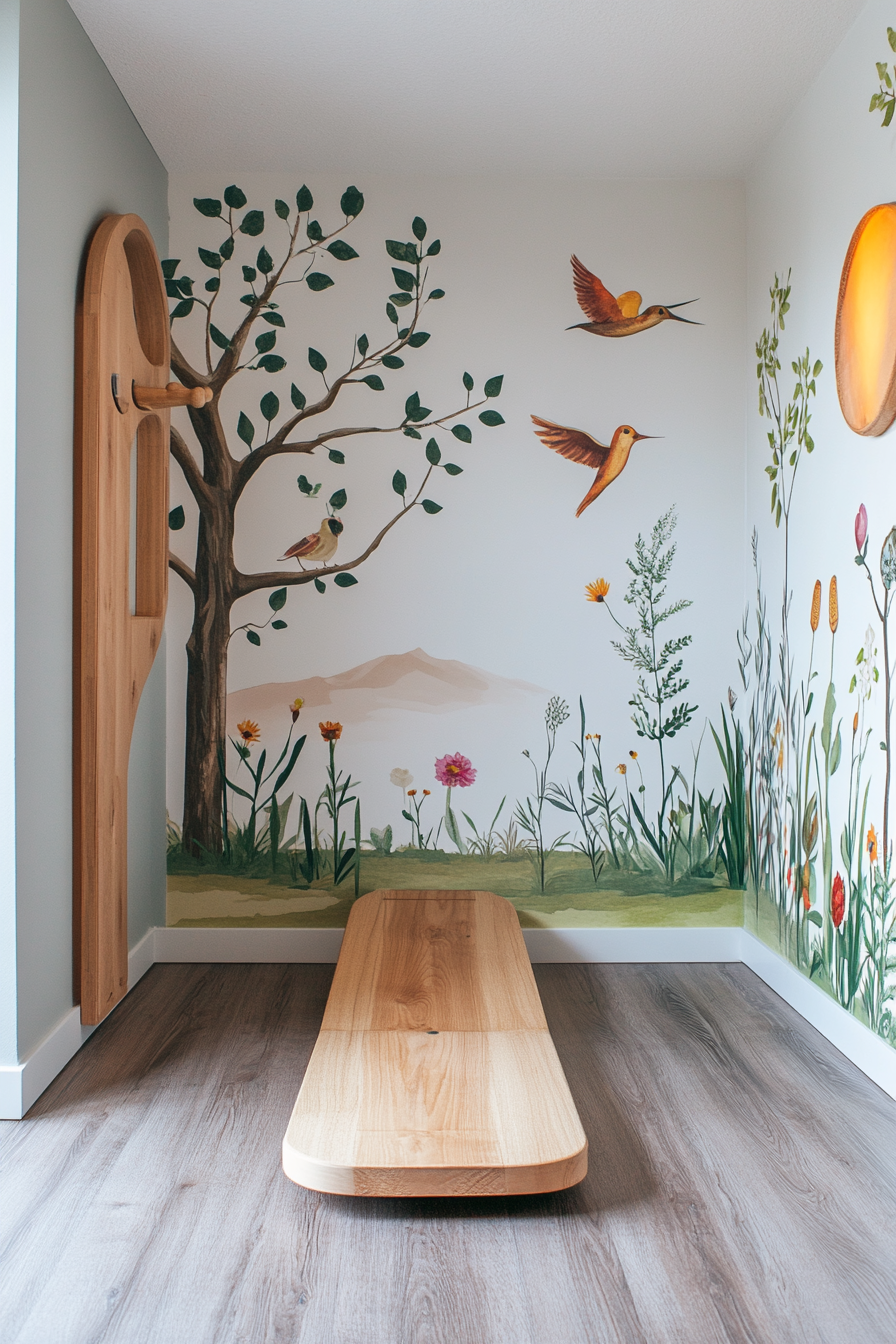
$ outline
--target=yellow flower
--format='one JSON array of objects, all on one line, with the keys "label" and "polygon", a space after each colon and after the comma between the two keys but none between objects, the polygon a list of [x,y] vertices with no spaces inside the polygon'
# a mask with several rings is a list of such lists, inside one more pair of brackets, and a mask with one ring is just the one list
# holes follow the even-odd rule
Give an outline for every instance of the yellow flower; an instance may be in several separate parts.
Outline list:
[{"label": "yellow flower", "polygon": [[837,580],[835,575],[830,580],[829,595],[829,623],[832,634],[838,629],[839,618]]},{"label": "yellow flower", "polygon": [[852,732],[854,737],[858,729],[859,717],[858,711],[856,711],[854,715],[853,726]]},{"label": "yellow flower", "polygon": [[876,833],[873,824],[869,829],[867,837],[866,844],[870,862],[873,863],[877,861],[878,855],[878,849]]},{"label": "yellow flower", "polygon": [[330,742],[339,740],[342,733],[342,724],[327,721],[319,723],[319,727],[323,740]]},{"label": "yellow flower", "polygon": [[586,600],[596,602],[603,602],[609,591],[610,583],[603,578],[598,578],[597,580],[586,585]]},{"label": "yellow flower", "polygon": [[627,768],[624,763],[620,763],[616,768],[616,772],[624,776],[627,772]]},{"label": "yellow flower", "polygon": [[246,745],[260,741],[260,732],[259,725],[249,719],[237,723],[237,731]]},{"label": "yellow flower", "polygon": [[292,721],[294,724],[297,720],[304,703],[304,701],[301,697],[297,697],[290,707],[289,706],[292,716]]},{"label": "yellow flower", "polygon": [[810,618],[810,624],[813,634],[817,631],[819,623],[821,602],[822,589],[821,580],[816,580],[813,593]]},{"label": "yellow flower", "polygon": [[630,759],[637,760],[638,756],[638,752],[633,750],[629,752]]}]

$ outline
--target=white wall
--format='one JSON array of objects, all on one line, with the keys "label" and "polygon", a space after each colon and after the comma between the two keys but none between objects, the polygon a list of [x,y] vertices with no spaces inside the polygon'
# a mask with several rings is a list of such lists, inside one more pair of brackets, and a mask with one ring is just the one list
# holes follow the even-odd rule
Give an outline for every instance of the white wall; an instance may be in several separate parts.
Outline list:
[{"label": "white wall", "polygon": [[[146,219],[163,253],[167,238],[166,173],[96,52],[64,0],[20,0],[19,99],[18,401],[16,503],[16,942],[19,1058],[25,1056],[72,1006],[71,688],[72,684],[72,441],[75,296],[86,242],[97,221],[108,212],[134,211]],[[142,700],[132,758],[130,943],[164,920],[164,805],[160,788],[164,732],[164,665],[159,658]]]}]

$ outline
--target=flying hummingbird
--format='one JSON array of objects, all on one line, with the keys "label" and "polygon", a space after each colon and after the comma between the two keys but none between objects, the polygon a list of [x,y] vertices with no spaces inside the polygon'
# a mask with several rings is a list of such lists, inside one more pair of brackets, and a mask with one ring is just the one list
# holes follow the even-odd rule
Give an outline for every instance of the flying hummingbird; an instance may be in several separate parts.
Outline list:
[{"label": "flying hummingbird", "polygon": [[571,258],[574,275],[574,284],[577,300],[589,320],[566,329],[583,329],[594,334],[610,337],[622,337],[637,333],[667,320],[673,320],[693,325],[703,325],[680,316],[671,310],[698,300],[686,301],[672,305],[652,305],[640,314],[641,294],[635,291],[628,291],[615,298],[596,276],[591,273],[574,254]]},{"label": "flying hummingbird", "polygon": [[541,419],[533,415],[532,420],[536,427],[535,432],[545,445],[568,459],[596,469],[595,481],[575,512],[577,517],[619,476],[626,466],[633,444],[641,440],[658,437],[640,434],[629,425],[622,425],[615,430],[609,446],[604,445],[585,432]]},{"label": "flying hummingbird", "polygon": [[302,560],[317,560],[325,563],[335,555],[338,544],[338,538],[345,526],[338,518],[325,517],[318,532],[310,534],[289,548],[280,559],[282,561],[294,558],[301,564]]}]

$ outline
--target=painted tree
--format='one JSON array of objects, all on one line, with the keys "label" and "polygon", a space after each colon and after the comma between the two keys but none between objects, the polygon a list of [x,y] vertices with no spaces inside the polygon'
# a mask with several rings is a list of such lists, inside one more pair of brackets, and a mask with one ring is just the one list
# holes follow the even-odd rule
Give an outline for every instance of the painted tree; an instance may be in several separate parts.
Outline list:
[{"label": "painted tree", "polygon": [[[330,576],[339,588],[358,582],[352,572],[372,556],[395,526],[416,507],[434,515],[443,507],[424,494],[435,470],[457,476],[462,468],[444,460],[434,433],[424,442],[424,431],[447,431],[464,444],[472,441],[472,429],[459,418],[475,411],[484,426],[502,425],[500,413],[484,406],[501,392],[502,376],[489,378],[479,399],[473,402],[474,379],[464,372],[462,405],[436,416],[414,391],[391,423],[319,429],[314,420],[335,406],[346,386],[364,384],[372,394],[386,390],[382,374],[404,368],[403,355],[424,346],[431,337],[420,325],[424,309],[445,292],[429,286],[429,263],[441,252],[438,238],[426,245],[427,226],[419,216],[412,221],[413,241],[385,240],[394,290],[384,308],[391,331],[379,345],[361,334],[354,339],[349,365],[333,376],[324,353],[310,346],[306,358],[323,391],[308,398],[292,381],[285,415],[277,392],[268,387],[258,401],[263,430],[241,409],[233,425],[226,424],[220,403],[223,392],[238,377],[248,396],[259,375],[279,375],[288,361],[274,348],[287,323],[279,302],[284,286],[305,286],[316,293],[330,288],[335,280],[319,266],[351,262],[360,255],[342,237],[363,210],[364,196],[352,185],[341,195],[341,222],[327,233],[312,215],[314,200],[306,185],[298,191],[294,210],[282,199],[273,204],[279,242],[257,245],[269,222],[263,209],[247,209],[247,197],[237,186],[228,186],[221,199],[195,199],[196,210],[221,232],[213,247],[197,249],[199,260],[210,276],[201,284],[180,271],[178,258],[161,263],[175,323],[189,318],[202,323],[203,367],[195,367],[172,339],[172,370],[185,386],[210,388],[213,397],[205,407],[188,409],[195,447],[173,426],[170,451],[195,499],[199,515],[195,560],[191,566],[172,552],[169,565],[191,589],[195,613],[188,645],[183,842],[194,853],[220,851],[222,787],[218,757],[225,738],[227,659],[234,604],[254,593],[269,589],[270,627],[283,630],[287,623],[280,617],[289,587],[312,584],[322,593]],[[235,512],[243,492],[266,462],[283,454],[310,455],[325,449],[331,462],[344,465],[346,456],[334,444],[343,439],[396,433],[420,441],[423,454],[418,485],[410,484],[402,471],[395,471],[391,484],[401,503],[349,559],[291,572],[241,573],[234,561]],[[227,335],[214,321],[223,285],[242,277],[246,313]],[[348,492],[340,488],[327,500],[328,517],[347,506]],[[253,645],[262,642],[257,622],[238,626]],[[304,496],[315,497],[319,489],[302,473],[296,482]],[[169,516],[172,529],[183,527],[185,513],[178,506]]]}]

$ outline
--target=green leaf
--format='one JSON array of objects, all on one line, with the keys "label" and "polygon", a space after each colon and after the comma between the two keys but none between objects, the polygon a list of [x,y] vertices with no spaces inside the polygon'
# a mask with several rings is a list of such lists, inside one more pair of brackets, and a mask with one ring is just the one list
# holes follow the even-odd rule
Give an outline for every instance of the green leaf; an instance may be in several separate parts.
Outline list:
[{"label": "green leaf", "polygon": [[469,393],[474,389],[474,381],[472,377],[468,372],[464,372],[462,381],[465,388]]},{"label": "green leaf", "polygon": [[387,303],[385,309],[388,320],[397,326],[398,322],[398,315],[396,309],[391,303]]},{"label": "green leaf", "polygon": [[419,393],[415,392],[406,400],[405,407],[406,418],[411,421],[416,423],[424,420],[432,413],[431,409],[420,405]]},{"label": "green leaf", "polygon": [[224,260],[228,260],[232,257],[234,249],[234,240],[232,236],[228,236],[221,244],[219,250],[220,254]]},{"label": "green leaf", "polygon": [[805,919],[817,927],[823,927],[823,919],[820,913],[816,910],[811,910],[806,912]]},{"label": "green leaf", "polygon": [[332,286],[334,282],[330,277],[323,273],[319,272],[313,272],[305,277],[308,288],[316,293]]},{"label": "green leaf", "polygon": [[487,380],[484,386],[484,393],[487,398],[493,398],[499,396],[501,392],[503,383],[503,375],[498,375]]},{"label": "green leaf", "polygon": [[362,334],[357,340],[357,347],[362,359],[365,357],[369,348],[369,342],[366,334]]},{"label": "green leaf", "polygon": [[286,622],[279,619],[272,622],[272,629],[279,630],[289,628]]},{"label": "green leaf", "polygon": [[412,230],[416,239],[422,242],[426,235],[427,229],[426,223],[420,216],[414,218],[412,225]]},{"label": "green leaf", "polygon": [[314,578],[314,585],[316,589],[319,593],[324,593],[326,589],[326,586],[324,582],[318,578]]},{"label": "green leaf", "polygon": [[252,210],[245,215],[239,227],[240,231],[245,235],[250,236],[257,236],[263,232],[265,224],[264,213],[260,210]]},{"label": "green leaf", "polygon": [[440,240],[436,239],[430,245],[427,250],[426,254],[428,257],[438,255],[441,249],[441,245]]},{"label": "green leaf", "polygon": [[458,424],[451,427],[451,432],[456,438],[465,443],[471,443],[472,439],[472,433],[466,425]]},{"label": "green leaf", "polygon": [[246,633],[247,640],[252,644],[256,646],[260,646],[262,641],[258,633],[253,630],[248,630]]},{"label": "green leaf", "polygon": [[407,344],[412,348],[421,348],[430,338],[430,333],[418,331],[410,335]]},{"label": "green leaf", "polygon": [[418,259],[417,249],[413,244],[387,239],[385,245],[388,255],[395,260],[407,263],[415,266]]},{"label": "green leaf", "polygon": [[395,492],[403,497],[407,494],[407,480],[404,474],[398,469],[394,474],[392,480],[392,487]]},{"label": "green leaf", "polygon": [[243,278],[246,283],[253,283],[257,277],[257,272],[255,268],[243,264],[242,271]]},{"label": "green leaf", "polygon": [[314,202],[312,194],[307,185],[303,185],[296,194],[296,207],[299,212],[306,212],[312,210]]},{"label": "green leaf", "polygon": [[179,505],[169,512],[168,519],[168,525],[171,530],[179,530],[183,528],[185,524],[185,514],[183,506]]},{"label": "green leaf", "polygon": [[240,297],[240,302],[248,306],[253,306],[256,301],[256,296],[250,293]]},{"label": "green leaf", "polygon": [[237,430],[238,435],[247,445],[251,450],[255,431],[254,426],[249,418],[241,411],[239,415]]},{"label": "green leaf", "polygon": [[293,382],[290,390],[290,394],[293,405],[296,409],[301,411],[306,406],[306,399],[303,393],[297,387]]},{"label": "green leaf", "polygon": [[384,367],[391,370],[395,370],[404,367],[404,361],[398,357],[393,355],[386,355],[382,357],[381,363]]},{"label": "green leaf", "polygon": [[415,276],[409,272],[395,267],[393,267],[392,272],[397,288],[405,292],[412,292],[416,284]]},{"label": "green leaf", "polygon": [[409,426],[404,426],[402,433],[406,436],[416,440],[422,440],[422,435],[415,429]]},{"label": "green leaf", "polygon": [[347,588],[355,585],[359,582],[353,575],[347,572],[340,572],[334,578],[334,584],[342,588]]},{"label": "green leaf", "polygon": [[445,291],[442,289],[435,289],[430,293],[429,298],[435,300],[439,300],[445,296]]},{"label": "green leaf", "polygon": [[213,252],[201,247],[197,249],[199,257],[203,264],[212,269],[220,269],[222,265],[222,258],[219,252]]},{"label": "green leaf", "polygon": [[382,379],[378,375],[372,374],[363,378],[361,381],[373,390],[378,391],[384,390],[384,384]]},{"label": "green leaf", "polygon": [[491,410],[487,410],[479,414],[479,421],[489,427],[495,427],[505,423],[504,419],[498,412]]},{"label": "green leaf", "polygon": [[321,242],[324,236],[322,228],[318,221],[314,220],[309,220],[306,230],[307,236],[311,242]]},{"label": "green leaf", "polygon": [[273,391],[269,391],[260,399],[260,407],[262,414],[267,421],[273,421],[279,413],[280,407],[279,399]]},{"label": "green leaf", "polygon": [[161,267],[163,276],[166,280],[173,278],[180,263],[180,259],[166,259],[161,262]]},{"label": "green leaf", "polygon": [[306,495],[311,496],[313,492],[313,488],[307,477],[302,473],[297,479],[297,485],[301,492]]},{"label": "green leaf", "polygon": [[413,298],[411,294],[403,292],[397,292],[389,296],[391,302],[397,307],[407,306],[413,302]]},{"label": "green leaf", "polygon": [[281,610],[285,605],[287,598],[287,589],[284,587],[270,594],[268,599],[270,608],[275,612]]},{"label": "green leaf", "polygon": [[176,280],[172,279],[166,279],[165,284],[166,294],[168,298],[179,299],[181,296],[181,290]]},{"label": "green leaf", "polygon": [[341,450],[330,448],[328,448],[328,456],[330,461],[336,464],[343,465],[345,462],[345,455]]},{"label": "green leaf", "polygon": [[340,239],[336,239],[328,245],[326,250],[338,261],[346,261],[357,258],[359,255],[352,247]]},{"label": "green leaf", "polygon": [[215,345],[224,350],[230,348],[231,343],[229,338],[213,324],[210,324],[209,331],[210,336]]},{"label": "green leaf", "polygon": [[428,499],[424,499],[421,503],[423,508],[426,513],[432,515],[436,514],[442,510],[442,506]]},{"label": "green leaf", "polygon": [[262,274],[267,275],[273,270],[274,266],[273,260],[265,247],[263,245],[257,256],[257,265],[258,269]]},{"label": "green leaf", "polygon": [[441,450],[435,439],[431,438],[426,445],[425,454],[428,461],[434,465],[439,465],[441,458]]},{"label": "green leaf", "polygon": [[243,191],[235,185],[231,185],[224,191],[224,201],[231,209],[241,209],[247,204],[247,198]]},{"label": "green leaf", "polygon": [[279,198],[276,198],[274,204],[275,212],[281,219],[286,220],[289,218],[290,208],[286,202]]},{"label": "green leaf", "polygon": [[206,281],[204,287],[207,292],[217,292],[220,287],[220,278],[216,276]]},{"label": "green leaf", "polygon": [[337,511],[345,507],[347,500],[347,494],[345,489],[340,488],[332,494],[329,500],[330,507]]},{"label": "green leaf", "polygon": [[220,216],[222,211],[222,204],[220,200],[209,198],[194,198],[193,203],[198,212],[207,217],[211,218]]},{"label": "green leaf", "polygon": [[171,312],[171,319],[177,319],[185,317],[191,312],[195,302],[193,298],[187,298],[180,301]]},{"label": "green leaf", "polygon": [[276,344],[277,336],[276,332],[272,331],[265,331],[258,335],[255,339],[256,348],[259,354],[272,350]]},{"label": "green leaf", "polygon": [[320,373],[324,373],[327,367],[327,361],[323,355],[313,348],[309,348],[308,353],[308,362],[312,369]]},{"label": "green leaf", "polygon": [[281,314],[277,312],[264,312],[261,315],[266,322],[273,326],[280,328],[285,328],[285,321]]},{"label": "green leaf", "polygon": [[264,370],[269,373],[273,374],[282,370],[286,365],[286,360],[279,355],[270,353],[262,356],[257,362],[257,367]]},{"label": "green leaf", "polygon": [[453,463],[447,463],[443,465],[446,473],[452,476],[462,474],[463,468]]},{"label": "green leaf", "polygon": [[364,198],[362,193],[354,186],[349,186],[343,194],[340,201],[340,207],[344,215],[353,218],[360,214],[364,206]]}]

